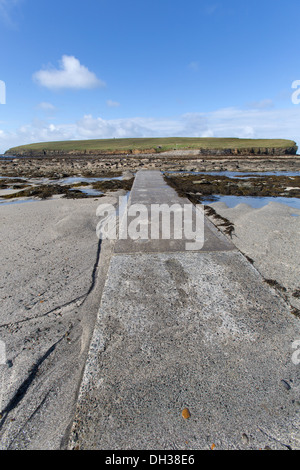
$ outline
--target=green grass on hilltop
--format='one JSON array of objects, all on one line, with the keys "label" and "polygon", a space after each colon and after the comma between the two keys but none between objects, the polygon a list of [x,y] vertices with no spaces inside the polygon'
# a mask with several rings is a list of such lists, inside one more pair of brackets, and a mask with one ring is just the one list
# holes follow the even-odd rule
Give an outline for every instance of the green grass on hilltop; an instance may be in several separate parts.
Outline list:
[{"label": "green grass on hilltop", "polygon": [[11,154],[25,152],[43,152],[52,151],[64,153],[73,152],[78,152],[82,153],[92,151],[109,152],[147,150],[153,150],[160,152],[176,149],[236,149],[269,148],[280,148],[285,149],[296,145],[294,141],[281,139],[249,139],[227,138],[187,138],[138,138],[116,139],[83,140],[71,141],[48,142],[38,143],[20,146],[9,149],[5,154]]}]

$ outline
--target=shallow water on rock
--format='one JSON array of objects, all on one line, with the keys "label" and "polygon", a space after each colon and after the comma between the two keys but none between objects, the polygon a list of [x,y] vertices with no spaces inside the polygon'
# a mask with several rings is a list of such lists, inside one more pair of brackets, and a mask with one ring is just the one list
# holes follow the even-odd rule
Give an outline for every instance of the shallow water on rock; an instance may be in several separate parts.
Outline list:
[{"label": "shallow water on rock", "polygon": [[[296,209],[300,209],[300,198],[292,197],[277,197],[245,196],[223,195],[216,194],[216,195],[207,196],[206,199],[202,198],[201,203],[205,205],[208,205],[215,202],[224,202],[229,208],[233,208],[242,203],[247,204],[254,208],[259,208],[263,207],[271,202],[276,202],[288,205],[288,206]],[[234,179],[253,178],[257,178],[267,176],[284,176],[292,178],[300,176],[300,171],[269,171],[257,172],[221,171],[201,172],[179,171],[164,172],[170,175],[182,176],[189,175],[200,175],[223,176]]]},{"label": "shallow water on rock", "polygon": [[105,194],[104,193],[98,190],[92,188],[88,188],[74,187],[76,188],[72,188],[71,191],[80,191],[84,194],[85,194],[89,196],[99,196],[103,194]]},{"label": "shallow water on rock", "polygon": [[68,177],[56,180],[49,180],[49,183],[61,184],[70,185],[83,182],[84,183],[91,183],[101,181],[118,180],[122,180],[124,176],[119,176],[117,177],[100,177],[96,178],[88,177]]},{"label": "shallow water on rock", "polygon": [[[112,177],[94,177],[96,178],[88,177],[67,177],[59,179],[43,178],[12,177],[0,176],[0,180],[16,180],[16,179],[24,181],[24,183],[34,186],[39,185],[53,185],[70,186],[82,183],[85,184],[90,184],[98,182],[105,181],[117,180],[122,181],[124,176]],[[103,195],[102,191],[94,189],[90,187],[82,187],[78,186],[70,189],[75,191],[76,190],[81,192],[85,195],[97,197]],[[29,202],[33,201],[37,201],[39,199],[22,200],[12,201],[8,201],[0,197],[0,204],[13,204]],[[9,190],[13,190],[12,186],[9,185],[4,189]],[[18,191],[16,188],[15,190],[17,193]]]},{"label": "shallow water on rock", "polygon": [[252,177],[269,176],[289,176],[291,177],[296,176],[300,176],[300,171],[293,172],[287,171],[276,171],[254,172],[248,171],[250,172],[227,171],[221,171],[201,172],[179,171],[166,171],[165,174],[180,175],[207,175],[224,176],[235,179],[236,178]]}]

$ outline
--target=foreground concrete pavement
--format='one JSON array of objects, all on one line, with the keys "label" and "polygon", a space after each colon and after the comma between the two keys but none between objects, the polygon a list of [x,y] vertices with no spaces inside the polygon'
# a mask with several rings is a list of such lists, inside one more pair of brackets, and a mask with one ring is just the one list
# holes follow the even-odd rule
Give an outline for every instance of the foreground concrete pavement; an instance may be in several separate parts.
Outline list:
[{"label": "foreground concrete pavement", "polygon": [[[206,221],[204,247],[196,252],[184,251],[182,243],[161,243],[161,252],[158,244],[124,241],[117,242],[108,273],[79,396],[76,416],[68,448],[114,450],[210,449],[212,445],[217,449],[300,449],[300,381],[299,366],[292,362],[293,343],[300,338],[300,320],[292,315],[287,305],[275,290],[266,284],[260,275],[235,246]],[[169,203],[182,201],[172,189],[166,186],[159,172],[138,172],[129,203],[164,203],[169,197]],[[190,417],[186,420],[182,415],[183,409],[189,409]]]}]

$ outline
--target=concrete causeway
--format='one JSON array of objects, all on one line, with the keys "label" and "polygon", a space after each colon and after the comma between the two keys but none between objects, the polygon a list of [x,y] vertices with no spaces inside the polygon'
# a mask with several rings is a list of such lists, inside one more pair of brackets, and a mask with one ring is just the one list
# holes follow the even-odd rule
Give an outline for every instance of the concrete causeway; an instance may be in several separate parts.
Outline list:
[{"label": "concrete causeway", "polygon": [[[88,358],[81,386],[69,448],[111,450],[143,450],[250,449],[300,449],[300,386],[299,367],[292,362],[293,344],[300,336],[299,320],[292,315],[286,303],[274,289],[266,284],[258,272],[227,238],[205,218],[205,240],[202,249],[187,252],[184,248],[184,240],[118,240],[112,256]],[[128,204],[169,204],[186,202],[170,187],[166,185],[159,171],[142,171],[137,174]],[[191,416],[186,420],[182,414],[186,408]]]}]

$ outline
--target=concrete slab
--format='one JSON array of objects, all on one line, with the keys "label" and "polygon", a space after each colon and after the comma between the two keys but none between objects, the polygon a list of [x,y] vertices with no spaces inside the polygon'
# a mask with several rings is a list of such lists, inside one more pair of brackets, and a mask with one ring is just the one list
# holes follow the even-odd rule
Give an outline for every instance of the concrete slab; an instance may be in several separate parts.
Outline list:
[{"label": "concrete slab", "polygon": [[[161,244],[159,254],[147,249],[145,253],[133,249],[134,243],[124,246],[124,253],[120,253],[120,244],[111,261],[79,396],[76,416],[68,448],[111,450],[129,450],[209,449],[213,445],[218,449],[288,449],[300,449],[300,369],[292,360],[294,342],[300,338],[300,322],[291,313],[283,299],[272,289],[239,251],[230,246],[212,230],[209,236],[213,241],[211,251],[203,250],[196,252],[173,251]],[[155,191],[155,200],[162,202],[169,197],[176,202],[174,194],[161,183],[160,177],[150,178],[143,172],[138,174],[130,202],[146,202]],[[190,419],[184,419],[182,413],[184,409],[189,409]]]},{"label": "concrete slab", "polygon": [[[282,299],[262,281],[255,269],[237,252],[185,253],[117,255],[112,260],[81,390],[73,436],[73,446],[83,449],[151,449],[209,449],[214,443],[217,449],[258,449],[267,446],[273,449],[300,448],[299,407],[300,380],[298,367],[292,363],[292,343],[300,336],[299,321],[291,315]],[[190,410],[191,418],[185,421],[181,414],[186,407]]]},{"label": "concrete slab", "polygon": [[[183,207],[186,205],[193,207],[193,218],[195,221],[195,209],[189,200],[178,196],[175,190],[166,183],[161,172],[157,171],[145,170],[147,171],[139,171],[136,176],[128,203],[129,208],[136,204],[142,204],[147,210],[147,214],[143,219],[143,214],[141,217],[142,224],[148,224],[148,238],[134,240],[127,238],[126,240],[118,239],[115,245],[115,253],[124,253],[171,252],[186,251],[187,243],[192,242],[184,234],[184,230],[182,226],[182,239],[176,239],[174,232],[173,215],[171,215],[171,225],[170,236],[167,240],[162,239],[161,223],[159,229],[159,239],[155,240],[150,236],[151,216],[151,205],[158,204],[162,205],[165,204],[169,206],[175,205]],[[198,244],[189,248],[192,251],[225,251],[237,248],[204,216],[203,237],[203,244],[199,249]],[[128,218],[126,222],[127,226],[137,217],[135,215]]]}]

